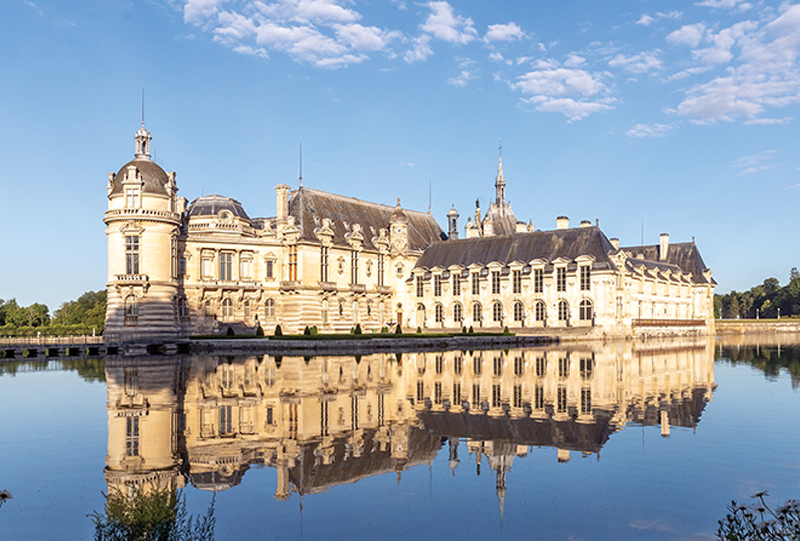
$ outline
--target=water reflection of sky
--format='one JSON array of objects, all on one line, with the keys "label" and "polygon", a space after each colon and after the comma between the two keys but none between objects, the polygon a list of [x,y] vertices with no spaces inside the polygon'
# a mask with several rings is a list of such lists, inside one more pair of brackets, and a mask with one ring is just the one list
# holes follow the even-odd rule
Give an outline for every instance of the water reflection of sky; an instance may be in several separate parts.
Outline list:
[{"label": "water reflection of sky", "polygon": [[[480,374],[474,374],[473,356],[463,353],[461,374],[454,373],[455,354],[404,355],[399,364],[395,358],[282,359],[279,369],[272,358],[169,357],[107,360],[104,373],[110,385],[92,382],[92,367],[69,365],[67,370],[32,370],[29,365],[16,365],[17,374],[0,376],[0,486],[15,496],[0,512],[0,537],[25,539],[93,536],[87,513],[102,507],[101,493],[117,482],[167,480],[187,487],[190,512],[203,513],[211,493],[193,487],[227,489],[217,493],[217,539],[349,537],[363,535],[386,539],[443,536],[520,537],[550,539],[711,539],[727,503],[767,489],[776,503],[797,497],[800,461],[795,459],[800,423],[793,414],[799,402],[789,374],[796,350],[783,344],[780,358],[775,345],[733,344],[720,348],[720,340],[693,344],[611,343],[515,352],[481,352]],[[467,409],[452,401],[453,383],[460,381]],[[139,416],[139,443],[133,445],[128,417]],[[352,396],[358,396],[357,428],[353,431]],[[572,450],[568,462],[558,461],[558,448]],[[537,376],[537,358],[546,357],[547,369]],[[474,405],[471,392],[476,381],[482,390]],[[327,429],[322,421],[323,403],[328,403]],[[514,360],[521,355],[525,362],[518,374]],[[272,406],[272,425],[266,424],[266,408]],[[493,385],[500,385],[497,402],[493,401]],[[537,405],[536,386],[542,387],[542,401]],[[397,453],[393,446],[403,443],[407,453]],[[436,395],[435,382],[443,382],[441,396]]]}]

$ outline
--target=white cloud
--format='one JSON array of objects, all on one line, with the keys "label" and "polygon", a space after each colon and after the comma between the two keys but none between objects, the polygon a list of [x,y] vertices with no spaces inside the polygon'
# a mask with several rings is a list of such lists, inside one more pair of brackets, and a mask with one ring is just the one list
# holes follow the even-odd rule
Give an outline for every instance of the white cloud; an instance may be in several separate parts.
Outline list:
[{"label": "white cloud", "polygon": [[506,42],[518,40],[524,38],[525,34],[517,24],[512,22],[507,24],[497,24],[488,26],[488,30],[483,39],[487,43],[498,41],[502,41]]},{"label": "white cloud", "polygon": [[645,51],[635,55],[629,56],[618,54],[608,62],[609,66],[614,67],[619,67],[631,73],[645,73],[654,70],[659,70],[663,67],[661,61],[658,57],[660,50],[649,52]]},{"label": "white cloud", "polygon": [[409,63],[426,60],[433,52],[429,45],[431,37],[426,34],[418,37],[413,40],[413,48],[408,50],[404,55],[404,60]]},{"label": "white cloud", "polygon": [[667,35],[665,40],[674,45],[687,45],[693,48],[697,47],[703,39],[706,27],[704,23],[693,24],[685,25]]},{"label": "white cloud", "polygon": [[767,150],[748,156],[746,156],[734,161],[733,166],[742,170],[737,175],[744,175],[753,174],[761,171],[773,169],[779,165],[775,163],[764,163],[766,162],[770,162],[776,158],[778,153],[776,150]]},{"label": "white cloud", "polygon": [[641,18],[635,23],[644,26],[648,26],[653,23],[655,19],[653,17],[646,14],[642,14]]},{"label": "white cloud", "polygon": [[567,55],[567,59],[564,63],[565,66],[573,68],[582,66],[586,63],[586,59],[580,56],[573,52],[572,52]]},{"label": "white cloud", "polygon": [[383,49],[389,42],[402,36],[401,32],[395,31],[387,31],[373,26],[366,27],[356,23],[352,23],[344,25],[334,25],[336,34],[340,41],[350,46],[359,51],[378,51]]},{"label": "white cloud", "polygon": [[635,23],[644,26],[648,26],[655,22],[658,19],[678,19],[682,17],[683,13],[679,11],[670,11],[668,12],[658,12],[653,16],[646,14],[642,14],[639,20]]},{"label": "white cloud", "polygon": [[250,46],[240,45],[233,48],[233,51],[237,53],[255,56],[258,56],[264,58],[268,58],[268,54],[266,50],[262,48],[254,48]]},{"label": "white cloud", "polygon": [[200,24],[204,21],[217,13],[217,7],[226,0],[186,0],[183,11],[185,23]]},{"label": "white cloud", "polygon": [[746,125],[781,125],[790,123],[794,119],[791,117],[785,117],[783,118],[759,118],[748,120],[743,123]]},{"label": "white cloud", "polygon": [[39,6],[33,2],[32,2],[28,0],[24,0],[24,4],[26,5],[35,11],[36,11],[39,16],[43,16],[43,12]]},{"label": "white cloud", "polygon": [[420,26],[421,30],[447,42],[465,44],[477,39],[477,32],[474,27],[472,19],[459,16],[454,14],[452,6],[447,1],[438,1],[434,2],[430,2],[426,5],[431,9],[431,13],[425,22]]},{"label": "white cloud", "polygon": [[497,52],[493,52],[489,54],[489,59],[493,62],[500,63],[504,63],[510,66],[514,63],[511,59],[505,59],[501,53]]},{"label": "white cloud", "polygon": [[694,5],[722,9],[730,9],[742,12],[749,10],[753,7],[751,4],[743,0],[705,0]]},{"label": "white cloud", "polygon": [[626,135],[632,138],[638,138],[651,137],[656,138],[664,136],[672,130],[673,126],[665,124],[655,123],[653,124],[638,124],[631,128],[626,133]]},{"label": "white cloud", "polygon": [[467,70],[463,70],[457,77],[451,78],[447,80],[447,83],[454,86],[462,87],[466,86],[469,81],[478,78],[474,71]]}]

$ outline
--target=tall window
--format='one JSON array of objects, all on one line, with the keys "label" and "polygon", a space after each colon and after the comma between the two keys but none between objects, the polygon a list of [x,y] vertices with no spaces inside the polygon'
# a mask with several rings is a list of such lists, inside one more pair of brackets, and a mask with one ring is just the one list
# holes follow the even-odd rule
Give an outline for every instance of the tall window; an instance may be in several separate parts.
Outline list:
[{"label": "tall window", "polygon": [[503,318],[503,305],[499,302],[495,302],[492,307],[493,317],[493,322],[501,322]]},{"label": "tall window", "polygon": [[501,403],[501,384],[492,384],[492,407],[495,408],[500,407]]},{"label": "tall window", "polygon": [[566,273],[567,269],[564,267],[560,267],[556,269],[556,288],[558,292],[562,292],[566,291]]},{"label": "tall window", "polygon": [[460,405],[462,401],[461,392],[461,382],[453,382],[453,404]]},{"label": "tall window", "polygon": [[434,383],[434,404],[442,404],[443,400],[442,383],[438,381]]},{"label": "tall window", "polygon": [[580,369],[581,379],[586,380],[591,379],[593,374],[594,362],[591,357],[588,358],[580,358]]},{"label": "tall window", "polygon": [[590,414],[592,409],[591,404],[591,390],[588,386],[581,389],[581,414]]},{"label": "tall window", "polygon": [[544,321],[546,317],[545,307],[545,303],[540,300],[534,304],[534,308],[535,316],[536,321]]},{"label": "tall window", "polygon": [[252,278],[251,269],[251,259],[249,257],[240,259],[240,273],[239,275],[241,280],[248,280]]},{"label": "tall window", "polygon": [[290,245],[288,252],[288,281],[297,281],[297,268],[298,264],[297,253],[297,245]]},{"label": "tall window", "polygon": [[493,271],[491,274],[492,290],[492,294],[500,294],[500,271]]},{"label": "tall window", "polygon": [[138,301],[135,295],[130,295],[125,298],[125,324],[131,325],[138,323]]},{"label": "tall window", "polygon": [[534,408],[541,411],[544,407],[544,389],[541,385],[537,385],[534,390]]},{"label": "tall window", "polygon": [[524,367],[525,363],[524,356],[520,355],[515,357],[514,364],[514,372],[515,376],[522,376],[524,372]]},{"label": "tall window", "polygon": [[533,271],[534,293],[543,293],[543,269],[534,269]]},{"label": "tall window", "polygon": [[126,238],[126,274],[139,274],[139,235],[128,235]]},{"label": "tall window", "polygon": [[436,304],[434,308],[435,314],[435,322],[440,324],[444,322],[444,309],[442,305],[440,304]]},{"label": "tall window", "polygon": [[557,387],[557,412],[561,413],[566,412],[567,408],[567,390],[565,386],[562,385]]},{"label": "tall window", "polygon": [[232,280],[232,258],[233,254],[221,252],[219,259],[219,280],[228,281]]},{"label": "tall window", "polygon": [[463,309],[461,304],[456,302],[453,308],[453,314],[454,322],[458,323],[459,325],[463,320]]},{"label": "tall window", "polygon": [[524,307],[522,303],[518,301],[514,303],[513,309],[513,313],[514,321],[519,322],[524,322]]},{"label": "tall window", "polygon": [[359,279],[359,266],[358,251],[354,250],[351,253],[351,284],[357,284]]},{"label": "tall window", "polygon": [[320,255],[320,280],[323,282],[327,282],[329,276],[328,272],[329,268],[329,248],[322,245]]},{"label": "tall window", "polygon": [[522,407],[522,385],[515,385],[513,391],[513,407],[518,408]]},{"label": "tall window", "polygon": [[454,272],[452,277],[453,281],[453,295],[461,295],[461,290],[460,273],[461,272],[458,271]]},{"label": "tall window", "polygon": [[179,296],[177,301],[178,315],[180,318],[184,318],[188,317],[189,313],[186,298],[183,296]]},{"label": "tall window", "polygon": [[233,303],[230,298],[225,298],[222,303],[222,318],[229,319],[233,317]]},{"label": "tall window", "polygon": [[174,236],[171,240],[171,255],[170,259],[171,263],[171,278],[177,278],[178,274],[178,269],[177,246],[177,240]]},{"label": "tall window", "polygon": [[435,355],[434,363],[435,371],[436,374],[439,375],[443,373],[444,362],[443,355]]},{"label": "tall window", "polygon": [[589,291],[591,282],[591,270],[590,266],[586,265],[580,267],[580,291]]},{"label": "tall window", "polygon": [[496,376],[501,376],[502,374],[502,367],[503,363],[502,358],[501,356],[495,356],[493,359],[493,375]]},{"label": "tall window", "polygon": [[126,188],[126,208],[139,208],[139,189],[135,187],[131,188]]},{"label": "tall window", "polygon": [[416,292],[416,296],[419,297],[424,297],[423,280],[422,276],[418,275],[415,278]]},{"label": "tall window", "polygon": [[512,285],[514,294],[521,294],[522,289],[521,285],[522,275],[522,270],[513,270],[512,273]]},{"label": "tall window", "polygon": [[229,405],[225,406],[219,406],[219,431],[221,435],[230,434],[233,432],[232,423],[232,406]]},{"label": "tall window", "polygon": [[266,269],[265,268],[266,272],[265,271],[266,278],[270,279],[274,277],[274,261],[272,260],[267,260],[265,263]]},{"label": "tall window", "polygon": [[471,291],[472,295],[480,295],[479,278],[479,273],[474,271],[471,275]]},{"label": "tall window", "polygon": [[482,361],[481,357],[477,356],[476,356],[474,357],[473,358],[473,374],[477,376],[481,375],[482,369]]},{"label": "tall window", "polygon": [[479,302],[473,304],[472,316],[473,322],[477,324],[480,324],[482,320],[482,308]]},{"label": "tall window", "polygon": [[480,406],[480,385],[476,383],[472,387],[472,407],[477,408]]},{"label": "tall window", "polygon": [[139,456],[139,438],[140,434],[139,429],[139,417],[126,417],[126,456]]},{"label": "tall window", "polygon": [[453,370],[455,375],[460,375],[462,374],[463,366],[463,361],[462,357],[459,355],[454,358],[453,365]]},{"label": "tall window", "polygon": [[567,321],[569,318],[569,308],[567,302],[564,300],[560,300],[558,303],[558,317],[559,321]]},{"label": "tall window", "polygon": [[384,254],[379,254],[378,257],[377,274],[377,278],[378,286],[385,286],[384,280],[385,272],[385,258]]},{"label": "tall window", "polygon": [[546,376],[547,366],[547,361],[545,357],[537,357],[535,363],[535,375],[540,378]]},{"label": "tall window", "polygon": [[441,296],[441,287],[442,279],[441,275],[436,274],[438,275],[434,275],[434,296]]},{"label": "tall window", "polygon": [[593,319],[593,306],[590,300],[585,299],[580,302],[579,309],[579,316],[580,320],[587,321]]},{"label": "tall window", "polygon": [[244,301],[244,317],[248,319],[252,317],[251,310],[251,304],[249,300],[245,300],[247,301]]},{"label": "tall window", "polygon": [[568,357],[560,357],[558,363],[558,377],[564,379],[569,376],[569,366],[570,362]]},{"label": "tall window", "polygon": [[417,382],[417,395],[416,400],[421,403],[424,399],[424,382],[421,378]]},{"label": "tall window", "polygon": [[266,299],[265,308],[265,315],[267,319],[275,319],[275,307],[276,307],[274,299]]}]

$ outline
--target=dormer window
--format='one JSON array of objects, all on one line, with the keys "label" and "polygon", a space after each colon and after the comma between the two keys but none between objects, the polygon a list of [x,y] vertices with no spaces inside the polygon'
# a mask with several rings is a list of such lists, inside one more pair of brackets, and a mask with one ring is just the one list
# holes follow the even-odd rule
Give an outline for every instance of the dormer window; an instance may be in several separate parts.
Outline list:
[{"label": "dormer window", "polygon": [[139,208],[139,187],[130,187],[126,189],[126,208]]}]

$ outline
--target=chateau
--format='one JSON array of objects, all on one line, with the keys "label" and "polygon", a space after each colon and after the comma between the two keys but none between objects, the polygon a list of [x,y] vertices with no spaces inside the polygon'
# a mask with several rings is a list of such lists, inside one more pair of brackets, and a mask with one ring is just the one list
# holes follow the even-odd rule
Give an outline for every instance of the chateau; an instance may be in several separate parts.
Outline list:
[{"label": "chateau", "polygon": [[589,221],[570,228],[568,217],[558,217],[555,230],[536,230],[531,223],[519,222],[505,198],[506,183],[500,156],[494,198],[484,216],[478,207],[465,226],[466,239],[458,239],[458,213],[454,207],[447,213],[447,234],[430,214],[402,208],[399,198],[393,207],[311,189],[276,185],[276,217],[251,218],[238,201],[217,194],[200,197],[190,203],[179,195],[175,172],[167,173],[150,158],[150,133],[142,126],[135,135],[135,158],[107,178],[108,208],[104,218],[108,243],[108,302],[105,330],[106,335],[165,333],[185,335],[225,332],[229,326],[237,333],[254,332],[259,325],[269,335],[279,324],[285,333],[301,333],[306,326],[317,326],[320,332],[345,333],[358,324],[367,333],[396,324],[413,329],[501,329],[506,326],[518,332],[587,327],[596,337],[670,333],[703,334],[713,328],[713,280],[694,243],[672,243],[664,233],[658,245],[622,247]]}]

